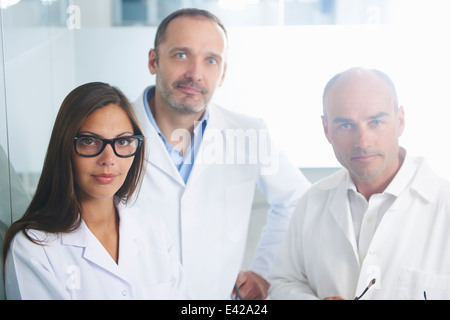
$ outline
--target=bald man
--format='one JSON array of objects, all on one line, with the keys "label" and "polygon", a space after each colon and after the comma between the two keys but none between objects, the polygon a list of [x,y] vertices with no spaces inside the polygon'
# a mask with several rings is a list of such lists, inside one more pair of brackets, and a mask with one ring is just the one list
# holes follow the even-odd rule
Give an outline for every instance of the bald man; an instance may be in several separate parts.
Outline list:
[{"label": "bald man", "polygon": [[410,156],[398,143],[405,126],[404,107],[399,107],[395,87],[389,77],[380,71],[353,67],[333,77],[326,85],[323,96],[323,111],[322,122],[325,135],[332,146],[336,157],[344,168],[314,185],[300,201],[294,213],[285,242],[274,265],[271,281],[270,296],[275,299],[450,299],[450,239],[448,235],[450,223],[450,183],[438,177],[431,169],[423,158]]}]

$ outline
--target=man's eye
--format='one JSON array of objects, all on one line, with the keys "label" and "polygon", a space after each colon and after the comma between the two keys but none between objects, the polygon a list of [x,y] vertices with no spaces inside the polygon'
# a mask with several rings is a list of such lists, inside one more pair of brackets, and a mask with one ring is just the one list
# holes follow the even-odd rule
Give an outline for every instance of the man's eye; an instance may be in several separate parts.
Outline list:
[{"label": "man's eye", "polygon": [[185,53],[177,53],[176,56],[178,58],[183,59],[187,57]]},{"label": "man's eye", "polygon": [[348,129],[352,126],[348,123],[344,123],[340,125],[340,128],[343,129]]},{"label": "man's eye", "polygon": [[208,63],[213,65],[217,64],[217,60],[212,58],[210,59],[208,59]]},{"label": "man's eye", "polygon": [[378,126],[383,123],[382,122],[381,120],[374,120],[370,122],[372,123],[371,124],[374,126]]}]

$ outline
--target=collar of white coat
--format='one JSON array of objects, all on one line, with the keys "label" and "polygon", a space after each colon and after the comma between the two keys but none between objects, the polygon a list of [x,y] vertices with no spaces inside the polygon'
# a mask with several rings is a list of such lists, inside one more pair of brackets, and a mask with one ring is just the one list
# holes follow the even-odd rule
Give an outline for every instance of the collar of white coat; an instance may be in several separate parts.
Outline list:
[{"label": "collar of white coat", "polygon": [[[140,232],[140,228],[134,219],[131,219],[129,210],[126,206],[121,203],[117,204],[117,211],[119,215],[119,230],[120,234],[125,234],[133,239],[135,239],[139,236]],[[61,239],[63,245],[83,247],[87,247],[89,243],[89,230],[87,226],[83,220],[81,220],[80,226],[72,232],[62,234]]]},{"label": "collar of white coat", "polygon": [[[146,157],[149,162],[153,164],[161,170],[165,172],[181,185],[186,187],[186,185],[170,157],[164,145],[155,128],[147,118],[147,115],[145,110],[144,99],[149,88],[146,88],[133,104],[134,110],[138,118],[141,119],[140,123],[145,136],[146,136]],[[204,137],[212,132],[221,132],[228,128],[232,127],[240,128],[240,124],[236,122],[235,118],[231,114],[231,113],[211,102],[208,106],[209,116],[208,123],[205,129]],[[191,185],[196,178],[207,166],[196,163],[193,167],[187,183]],[[202,142],[199,147],[198,154],[201,154],[204,143]],[[159,150],[159,152],[154,150]]]},{"label": "collar of white coat", "polygon": [[[438,196],[438,191],[440,183],[439,178],[434,172],[423,157],[411,157],[405,150],[405,159],[400,169],[392,181],[384,191],[397,197],[403,192],[408,189],[411,189],[425,200],[431,203],[435,202]],[[323,190],[329,190],[341,187],[344,182],[346,187],[352,189],[352,184],[354,185],[347,170],[344,168],[328,178],[317,183],[317,187]]]},{"label": "collar of white coat", "polygon": [[[142,94],[141,101],[143,104],[144,109],[148,119],[156,132],[164,142],[167,145],[166,139],[160,130],[158,125],[155,120],[149,105],[148,103],[149,95],[153,98],[156,89],[155,86],[148,86]],[[197,122],[194,128],[194,134],[199,134],[200,126],[203,122],[207,123],[209,119],[209,108],[206,108],[201,118]]]}]

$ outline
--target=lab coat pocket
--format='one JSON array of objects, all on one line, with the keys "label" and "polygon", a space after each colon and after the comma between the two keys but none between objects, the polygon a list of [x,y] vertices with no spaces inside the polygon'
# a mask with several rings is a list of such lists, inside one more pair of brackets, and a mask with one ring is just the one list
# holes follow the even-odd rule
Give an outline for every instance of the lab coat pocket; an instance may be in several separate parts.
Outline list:
[{"label": "lab coat pocket", "polygon": [[143,287],[143,299],[150,300],[167,300],[174,299],[174,285],[175,281],[171,281],[167,282]]},{"label": "lab coat pocket", "polygon": [[237,183],[226,186],[226,204],[227,226],[227,234],[230,240],[235,241],[239,241],[246,237],[246,231],[248,226],[251,208],[255,189],[255,184],[253,180]]},{"label": "lab coat pocket", "polygon": [[445,299],[450,299],[450,274],[435,274],[407,268],[402,268],[399,277],[396,297],[399,299],[417,300],[424,299],[436,300]]}]

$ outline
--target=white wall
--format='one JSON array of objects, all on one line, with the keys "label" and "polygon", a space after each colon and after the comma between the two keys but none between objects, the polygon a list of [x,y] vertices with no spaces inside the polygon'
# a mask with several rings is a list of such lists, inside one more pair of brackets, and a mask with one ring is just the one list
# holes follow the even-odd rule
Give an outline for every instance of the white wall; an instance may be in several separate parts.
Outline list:
[{"label": "white wall", "polygon": [[[417,0],[401,0],[390,0],[392,25],[229,27],[230,49],[228,72],[224,86],[216,92],[215,101],[229,108],[264,118],[283,149],[298,167],[338,167],[331,148],[323,136],[320,117],[322,91],[325,84],[335,73],[356,65],[379,68],[389,74],[397,85],[400,101],[406,112],[406,129],[400,142],[413,154],[426,156],[438,173],[450,180],[447,121],[450,113],[450,103],[447,97],[450,69],[449,14],[450,0],[423,1]],[[5,152],[1,154],[0,178],[0,221],[8,224],[22,214],[39,176],[55,116],[64,97],[76,86],[89,81],[104,81],[120,87],[133,100],[155,79],[147,72],[147,54],[152,45],[156,27],[111,28],[113,19],[111,8],[112,0],[59,0],[52,15],[44,3],[36,0],[23,0],[18,5],[1,11],[0,23],[0,146]],[[82,8],[79,30],[66,28],[64,19],[70,18],[65,10],[71,3]],[[338,0],[338,11],[343,23],[349,17],[359,0]],[[251,253],[258,238],[258,232],[250,233],[247,252]],[[265,213],[266,208],[262,200],[257,197],[253,211]],[[368,13],[366,19],[376,19],[376,10]],[[253,220],[259,227],[263,220]],[[63,23],[57,23],[62,16]],[[4,296],[0,289],[0,299]]]},{"label": "white wall", "polygon": [[56,114],[63,99],[68,92],[73,89],[75,83],[74,72],[75,66],[73,56],[74,50],[70,33],[66,29],[29,28],[9,30],[5,35],[5,43],[9,44],[16,43],[21,43],[23,47],[9,45],[5,49],[6,98],[8,114],[8,125],[10,159],[17,171],[28,173],[40,172]]},{"label": "white wall", "polygon": [[[413,154],[426,156],[439,173],[450,179],[449,154],[442,146],[446,144],[448,135],[445,129],[450,107],[446,91],[450,69],[450,46],[447,41],[448,31],[438,26],[378,26],[360,25],[354,26],[229,27],[230,48],[228,72],[224,86],[216,92],[215,101],[231,109],[259,116],[265,119],[284,150],[298,167],[339,167],[330,146],[323,135],[320,117],[322,113],[321,98],[324,85],[335,73],[356,65],[378,68],[388,73],[397,85],[400,102],[405,108],[407,125],[401,143]],[[154,77],[149,74],[147,68],[147,54],[153,43],[155,28],[140,27],[136,28],[98,28],[77,30],[75,36],[75,66],[77,83],[98,80],[106,81],[118,86],[133,100],[139,95],[145,86],[154,83]]]},{"label": "white wall", "polygon": [[[283,149],[298,167],[334,167],[339,166],[328,143],[323,135],[320,118],[322,90],[328,79],[337,72],[356,65],[376,67],[390,74],[398,88],[400,101],[405,106],[407,125],[401,143],[413,154],[426,156],[438,173],[450,179],[449,154],[443,146],[447,144],[446,119],[450,108],[446,93],[450,68],[449,22],[444,13],[425,9],[420,1],[410,1],[408,9],[413,13],[405,16],[398,12],[405,9],[398,0],[393,2],[399,8],[392,11],[394,24],[388,25],[228,27],[230,43],[229,65],[225,85],[216,92],[215,101],[229,108],[264,118]],[[26,177],[26,173],[39,174],[55,115],[64,96],[77,85],[90,81],[104,81],[120,87],[134,101],[146,85],[155,83],[147,68],[147,54],[153,43],[156,27],[111,27],[111,7],[108,0],[102,0],[103,7],[86,0],[73,0],[76,4],[82,6],[80,30],[48,26],[37,17],[42,8],[34,1],[27,1],[3,12],[6,104],[8,112],[9,157],[16,171]],[[65,14],[66,5],[60,1],[60,10]],[[407,19],[412,16],[421,17],[419,21]],[[6,140],[3,134],[0,143],[5,146]]]}]

